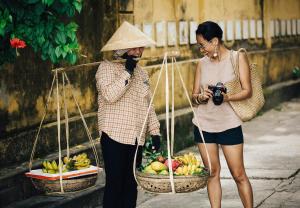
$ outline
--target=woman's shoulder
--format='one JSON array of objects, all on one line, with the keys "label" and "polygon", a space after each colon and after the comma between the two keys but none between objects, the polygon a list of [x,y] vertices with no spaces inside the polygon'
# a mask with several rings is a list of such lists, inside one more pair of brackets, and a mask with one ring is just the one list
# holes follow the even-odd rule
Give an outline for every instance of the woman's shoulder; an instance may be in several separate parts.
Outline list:
[{"label": "woman's shoulder", "polygon": [[98,68],[98,71],[101,70],[99,71],[103,70],[105,71],[110,70],[108,71],[112,70],[114,71],[120,68],[123,68],[124,67],[121,63],[109,61],[110,60],[103,60],[105,61],[101,61]]},{"label": "woman's shoulder", "polygon": [[209,60],[206,56],[202,57],[198,60],[198,66],[201,67],[203,65],[207,64]]},{"label": "woman's shoulder", "polygon": [[204,63],[202,62],[207,62],[208,60],[207,56],[204,56],[200,58],[199,61],[199,62]]},{"label": "woman's shoulder", "polygon": [[120,63],[114,62],[108,60],[104,60],[100,62],[99,68],[113,67],[117,67],[121,64]]}]

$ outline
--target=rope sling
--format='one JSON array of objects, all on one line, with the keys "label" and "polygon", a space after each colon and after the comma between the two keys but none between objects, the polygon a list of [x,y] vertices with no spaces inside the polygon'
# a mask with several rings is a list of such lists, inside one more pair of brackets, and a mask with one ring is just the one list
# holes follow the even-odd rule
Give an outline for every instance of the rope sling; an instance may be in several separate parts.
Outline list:
[{"label": "rope sling", "polygon": [[[208,160],[209,170],[210,175],[211,173],[211,161],[208,152],[205,140],[200,125],[200,123],[197,117],[194,109],[191,102],[188,91],[183,80],[182,75],[176,61],[176,56],[180,55],[175,50],[171,52],[165,52],[163,60],[160,70],[157,82],[156,83],[153,94],[150,101],[149,105],[143,124],[138,140],[134,158],[133,167],[133,171],[135,179],[138,185],[142,187],[137,177],[136,172],[136,162],[139,144],[141,140],[142,135],[147,122],[151,106],[152,106],[153,102],[163,70],[165,71],[165,84],[166,106],[166,130],[167,148],[169,175],[170,182],[171,188],[171,193],[174,194],[176,193],[175,189],[173,172],[172,165],[172,161],[171,157],[173,156],[174,152],[174,128],[175,124],[174,105],[174,64],[180,78],[181,83],[190,106],[192,110],[203,142]],[[171,117],[171,139],[170,141],[169,122],[169,94],[168,61],[168,55],[171,59]]]},{"label": "rope sling", "polygon": [[[65,86],[65,79],[71,92],[72,97],[76,105],[77,109],[79,113],[84,126],[84,128],[88,137],[90,145],[92,149],[95,159],[96,165],[99,169],[100,165],[99,161],[100,162],[94,141],[89,130],[86,122],[81,110],[77,99],[74,94],[74,90],[68,77],[65,71],[60,68],[59,69],[53,70],[54,74],[51,86],[45,106],[44,113],[37,132],[33,146],[30,158],[29,165],[29,171],[32,171],[32,166],[33,160],[35,153],[37,144],[44,120],[47,114],[48,107],[53,90],[54,86],[54,83],[56,83],[56,100],[57,122],[57,129],[58,151],[59,165],[58,165],[60,185],[60,193],[64,193],[63,182],[62,164],[61,157],[62,159],[61,138],[61,123],[60,108],[61,110],[60,102],[59,83],[59,79],[58,72],[60,72],[62,76],[62,88],[64,108],[65,125],[65,129],[67,149],[67,157],[69,158],[70,154],[69,141],[69,123],[67,107],[66,101]],[[96,172],[99,176],[100,171]],[[31,177],[32,182],[34,183]]]}]

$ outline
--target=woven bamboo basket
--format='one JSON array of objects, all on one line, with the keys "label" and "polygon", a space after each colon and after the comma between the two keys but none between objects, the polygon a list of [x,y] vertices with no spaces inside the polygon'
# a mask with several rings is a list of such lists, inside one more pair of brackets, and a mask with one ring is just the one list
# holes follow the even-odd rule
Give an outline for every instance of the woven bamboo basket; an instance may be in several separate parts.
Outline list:
[{"label": "woven bamboo basket", "polygon": [[[155,175],[143,173],[137,170],[136,175],[140,186],[144,189],[150,192],[161,193],[167,193],[172,192],[170,179],[168,175]],[[198,190],[206,187],[208,178],[209,176],[209,172],[205,170],[204,174],[200,175],[180,176],[174,176],[174,184],[176,193],[183,193],[196,191]]]},{"label": "woven bamboo basket", "polygon": [[[98,174],[95,174],[91,175],[69,179],[65,179],[62,181],[64,192],[72,192],[82,190],[90,187],[94,185],[95,185],[97,178]],[[52,193],[61,192],[60,181],[61,180],[48,180],[38,179],[32,178],[32,181],[35,187],[39,190],[46,193]]]}]

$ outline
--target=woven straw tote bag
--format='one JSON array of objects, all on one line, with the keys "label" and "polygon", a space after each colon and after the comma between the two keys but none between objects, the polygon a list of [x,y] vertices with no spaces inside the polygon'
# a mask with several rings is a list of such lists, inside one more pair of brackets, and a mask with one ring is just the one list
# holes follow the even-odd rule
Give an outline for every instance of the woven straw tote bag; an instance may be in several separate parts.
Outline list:
[{"label": "woven straw tote bag", "polygon": [[[262,86],[258,71],[256,67],[256,64],[251,63],[250,66],[250,71],[252,90],[252,96],[249,98],[244,100],[238,101],[230,101],[230,104],[235,112],[240,118],[243,121],[247,121],[255,117],[258,112],[263,106],[265,102],[264,96],[263,93]],[[234,64],[233,51],[231,51],[231,62],[234,70],[235,76],[236,76],[234,80],[228,82],[224,85],[227,87],[227,92],[229,95],[239,93],[242,89],[242,88],[239,77],[239,54],[241,51],[245,52],[246,56],[249,61],[248,57],[247,52],[244,48],[240,48],[242,49],[239,49],[237,55],[236,64]]]}]

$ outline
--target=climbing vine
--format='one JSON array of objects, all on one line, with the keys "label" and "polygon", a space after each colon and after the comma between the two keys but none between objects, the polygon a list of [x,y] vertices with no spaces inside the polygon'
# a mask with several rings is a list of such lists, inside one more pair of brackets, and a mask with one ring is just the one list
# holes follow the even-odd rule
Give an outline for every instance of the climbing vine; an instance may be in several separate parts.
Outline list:
[{"label": "climbing vine", "polygon": [[76,33],[78,26],[75,22],[71,21],[75,14],[81,12],[82,6],[82,0],[0,0],[0,65],[9,62],[13,62],[22,51],[24,47],[30,47],[40,56],[42,60],[49,60],[55,64],[65,61],[71,64],[75,63],[77,59],[77,54],[79,47],[76,35]]}]

